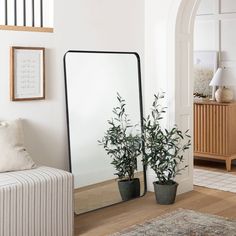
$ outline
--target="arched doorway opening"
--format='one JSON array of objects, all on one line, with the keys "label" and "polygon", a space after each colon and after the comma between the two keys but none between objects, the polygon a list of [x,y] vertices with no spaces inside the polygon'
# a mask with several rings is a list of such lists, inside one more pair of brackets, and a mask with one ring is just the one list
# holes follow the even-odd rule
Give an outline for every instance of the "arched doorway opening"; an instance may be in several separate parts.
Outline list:
[{"label": "arched doorway opening", "polygon": [[[168,0],[159,1],[155,0],[145,1],[145,78],[144,91],[145,97],[145,111],[147,111],[151,103],[154,93],[161,91],[166,92],[168,112],[168,116],[165,121],[167,127],[176,124],[183,130],[189,129],[192,136],[193,131],[193,80],[192,76],[193,72],[193,39],[194,21],[199,4],[201,0]],[[177,180],[179,184],[179,193],[190,191],[193,189],[193,150],[189,150],[185,157],[188,168],[179,176]],[[147,174],[148,184],[148,190],[153,190],[152,182],[155,180],[155,176],[149,170]]]},{"label": "arched doorway opening", "polygon": [[[168,62],[172,68],[167,75],[169,83],[168,89],[169,101],[174,101],[173,103],[169,102],[170,111],[169,120],[170,124],[176,123],[183,130],[189,129],[192,137],[193,137],[193,38],[195,17],[201,0],[183,0],[173,4],[171,11],[168,26],[168,36],[169,42],[168,53]],[[193,148],[186,154],[185,158],[186,162],[184,164],[188,165],[188,167],[184,173],[180,176],[178,180],[180,183],[180,192],[186,192],[193,189]]]}]

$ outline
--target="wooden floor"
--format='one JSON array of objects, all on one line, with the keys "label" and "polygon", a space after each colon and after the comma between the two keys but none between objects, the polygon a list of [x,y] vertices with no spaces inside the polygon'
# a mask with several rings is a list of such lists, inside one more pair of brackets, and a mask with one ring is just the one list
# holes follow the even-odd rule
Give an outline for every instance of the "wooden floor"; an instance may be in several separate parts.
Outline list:
[{"label": "wooden floor", "polygon": [[[74,199],[74,204],[75,212],[79,214],[86,212],[106,206],[108,206],[122,201],[118,188],[118,184],[116,179],[112,179],[114,180],[110,180],[96,184],[76,189],[75,188]],[[140,192],[142,196],[144,192],[144,177],[143,172],[140,172],[135,174],[135,178],[139,178],[140,182]]]},{"label": "wooden floor", "polygon": [[227,173],[234,174],[236,175],[236,164],[232,165],[231,170],[230,172],[227,172],[225,162],[223,161],[218,161],[218,162],[206,160],[202,160],[198,159],[200,160],[194,160],[194,163],[195,167],[208,170],[214,171]]},{"label": "wooden floor", "polygon": [[[144,221],[164,214],[176,210],[174,209],[182,208],[191,209],[202,212],[219,215],[225,217],[236,219],[236,194],[210,189],[199,187],[194,187],[194,191],[177,196],[176,203],[170,206],[162,206],[155,203],[154,193],[147,193],[144,197],[100,210],[80,215],[75,217],[75,235],[88,236],[102,236],[117,232],[132,225],[139,223],[143,223]],[[225,172],[223,163],[212,168],[218,169]]]}]

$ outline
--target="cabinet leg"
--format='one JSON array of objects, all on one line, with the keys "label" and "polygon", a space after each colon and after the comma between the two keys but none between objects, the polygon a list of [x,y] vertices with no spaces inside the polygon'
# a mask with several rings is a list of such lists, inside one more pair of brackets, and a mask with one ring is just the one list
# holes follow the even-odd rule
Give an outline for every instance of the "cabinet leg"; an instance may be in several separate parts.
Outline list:
[{"label": "cabinet leg", "polygon": [[231,171],[231,159],[226,159],[226,167],[227,171]]}]

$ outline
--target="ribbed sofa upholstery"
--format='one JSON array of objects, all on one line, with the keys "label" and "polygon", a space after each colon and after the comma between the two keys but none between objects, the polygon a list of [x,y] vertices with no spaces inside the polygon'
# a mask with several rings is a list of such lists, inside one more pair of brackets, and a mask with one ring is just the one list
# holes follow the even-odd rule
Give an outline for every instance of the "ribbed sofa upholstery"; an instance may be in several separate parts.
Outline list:
[{"label": "ribbed sofa upholstery", "polygon": [[73,178],[72,174],[65,171],[53,168],[43,166],[29,170],[12,172],[0,173],[0,236],[73,236]]}]

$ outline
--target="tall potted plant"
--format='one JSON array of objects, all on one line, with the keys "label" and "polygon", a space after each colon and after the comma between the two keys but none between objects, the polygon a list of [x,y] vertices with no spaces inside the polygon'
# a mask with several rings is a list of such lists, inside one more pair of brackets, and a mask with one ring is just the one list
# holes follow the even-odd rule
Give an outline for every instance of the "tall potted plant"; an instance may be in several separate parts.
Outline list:
[{"label": "tall potted plant", "polygon": [[140,195],[140,183],[139,179],[134,177],[135,171],[137,171],[137,159],[141,152],[142,141],[141,136],[136,130],[136,125],[132,125],[130,119],[129,119],[125,109],[126,107],[125,101],[118,93],[117,96],[119,105],[113,109],[114,118],[108,121],[109,127],[104,136],[98,143],[103,146],[108,155],[113,159],[111,163],[115,168],[116,172],[115,175],[117,175],[119,180],[118,185],[122,200],[127,200],[141,196]]},{"label": "tall potted plant", "polygon": [[143,135],[145,147],[145,159],[150,168],[155,172],[157,180],[153,183],[155,192],[156,198],[157,203],[162,204],[170,204],[174,203],[176,195],[178,184],[174,179],[181,171],[187,167],[187,166],[180,167],[180,165],[183,161],[183,153],[190,148],[191,143],[190,138],[188,131],[182,132],[175,124],[170,130],[162,129],[160,122],[161,119],[163,119],[163,115],[166,111],[166,107],[162,107],[160,103],[160,99],[164,98],[164,94],[154,95],[154,101],[152,105],[152,109],[151,114],[144,121],[144,133]]}]

